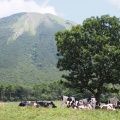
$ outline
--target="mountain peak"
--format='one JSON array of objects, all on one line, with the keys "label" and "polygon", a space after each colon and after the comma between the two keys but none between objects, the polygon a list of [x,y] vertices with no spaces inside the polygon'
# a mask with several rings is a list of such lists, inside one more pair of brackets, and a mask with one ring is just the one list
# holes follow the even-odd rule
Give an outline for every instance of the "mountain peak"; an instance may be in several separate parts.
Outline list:
[{"label": "mountain peak", "polygon": [[12,37],[8,39],[10,40],[8,41],[13,41],[15,40],[21,35],[25,32],[27,32],[31,34],[33,37],[36,33],[36,29],[41,23],[45,23],[43,24],[47,27],[52,27],[54,24],[56,22],[61,25],[65,27],[67,29],[71,28],[72,25],[74,25],[76,24],[70,21],[66,20],[65,20],[54,15],[48,13],[46,14],[35,13],[29,12],[31,13],[26,13],[19,17],[17,21],[12,25],[13,33]]}]

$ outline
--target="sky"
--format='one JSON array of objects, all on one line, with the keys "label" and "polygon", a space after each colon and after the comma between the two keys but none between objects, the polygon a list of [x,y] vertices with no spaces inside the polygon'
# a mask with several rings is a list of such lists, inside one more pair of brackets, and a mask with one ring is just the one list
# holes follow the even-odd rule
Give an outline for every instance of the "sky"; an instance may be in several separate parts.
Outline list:
[{"label": "sky", "polygon": [[64,19],[69,20],[75,22],[79,24],[83,24],[81,23],[87,18],[94,16],[99,16],[108,14],[111,16],[115,16],[119,18],[120,16],[120,0],[0,0],[0,18],[6,17],[16,13],[25,12],[35,12],[44,14],[45,13],[50,13],[58,16]]}]

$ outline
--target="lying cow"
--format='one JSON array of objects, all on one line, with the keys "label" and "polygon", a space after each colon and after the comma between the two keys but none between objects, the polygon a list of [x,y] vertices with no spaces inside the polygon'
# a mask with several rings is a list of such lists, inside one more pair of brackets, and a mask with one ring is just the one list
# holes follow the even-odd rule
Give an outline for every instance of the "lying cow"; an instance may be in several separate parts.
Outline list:
[{"label": "lying cow", "polygon": [[83,103],[83,104],[86,108],[87,107],[89,103],[91,105],[92,109],[95,109],[96,108],[96,104],[97,102],[95,98],[84,98],[86,99],[82,99]]},{"label": "lying cow", "polygon": [[92,109],[92,106],[88,103],[87,102],[85,106],[83,100],[77,100],[75,101],[67,101],[67,106],[68,108],[79,109],[90,109],[88,110]]},{"label": "lying cow", "polygon": [[39,102],[29,101],[26,101],[19,103],[19,106],[23,107],[28,106],[42,107],[54,108],[58,107],[51,101],[52,102]]},{"label": "lying cow", "polygon": [[52,108],[56,108],[57,107],[52,101],[50,102],[37,102],[37,106],[35,107],[45,107]]},{"label": "lying cow", "polygon": [[19,103],[19,106],[23,107],[28,106],[37,106],[37,103],[33,101],[23,101]]},{"label": "lying cow", "polygon": [[106,103],[107,104],[113,104],[114,109],[115,108],[119,108],[120,102],[117,98],[113,97],[115,98],[109,98]]},{"label": "lying cow", "polygon": [[104,104],[106,105],[102,105],[101,108],[102,109],[111,110],[115,110],[114,106],[112,105],[114,104]]},{"label": "lying cow", "polygon": [[69,98],[67,100],[67,107],[70,108],[75,108],[82,109],[80,108],[92,109],[96,109],[96,105],[98,109],[98,107],[100,108],[101,107],[97,105],[100,105],[95,103],[97,103],[97,102],[95,98],[87,98],[79,100],[77,99],[71,100],[73,99]]},{"label": "lying cow", "polygon": [[20,101],[19,106],[24,107],[26,106],[26,102],[24,101],[25,102],[21,102]]}]

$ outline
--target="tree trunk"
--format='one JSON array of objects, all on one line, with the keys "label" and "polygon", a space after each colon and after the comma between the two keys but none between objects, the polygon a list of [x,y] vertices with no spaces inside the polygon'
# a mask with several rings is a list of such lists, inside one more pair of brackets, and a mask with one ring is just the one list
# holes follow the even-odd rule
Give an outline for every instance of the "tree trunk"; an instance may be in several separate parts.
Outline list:
[{"label": "tree trunk", "polygon": [[11,91],[10,94],[9,98],[11,101]]},{"label": "tree trunk", "polygon": [[1,90],[1,95],[0,99],[2,102],[2,92]]},{"label": "tree trunk", "polygon": [[95,95],[96,100],[99,104],[100,102],[101,93],[97,92]]}]

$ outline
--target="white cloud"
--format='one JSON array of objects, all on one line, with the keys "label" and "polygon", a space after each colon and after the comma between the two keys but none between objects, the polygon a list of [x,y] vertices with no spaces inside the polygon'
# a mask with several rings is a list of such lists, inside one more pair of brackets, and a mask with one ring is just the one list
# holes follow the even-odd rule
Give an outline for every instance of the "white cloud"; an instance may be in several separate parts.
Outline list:
[{"label": "white cloud", "polygon": [[57,15],[57,14],[53,6],[48,5],[48,0],[45,0],[44,3],[43,3],[40,5],[35,2],[35,0],[0,0],[0,18],[11,15],[16,13],[25,12],[30,12],[45,13],[50,13],[56,15]]},{"label": "white cloud", "polygon": [[107,0],[107,1],[116,6],[120,9],[120,0]]}]

